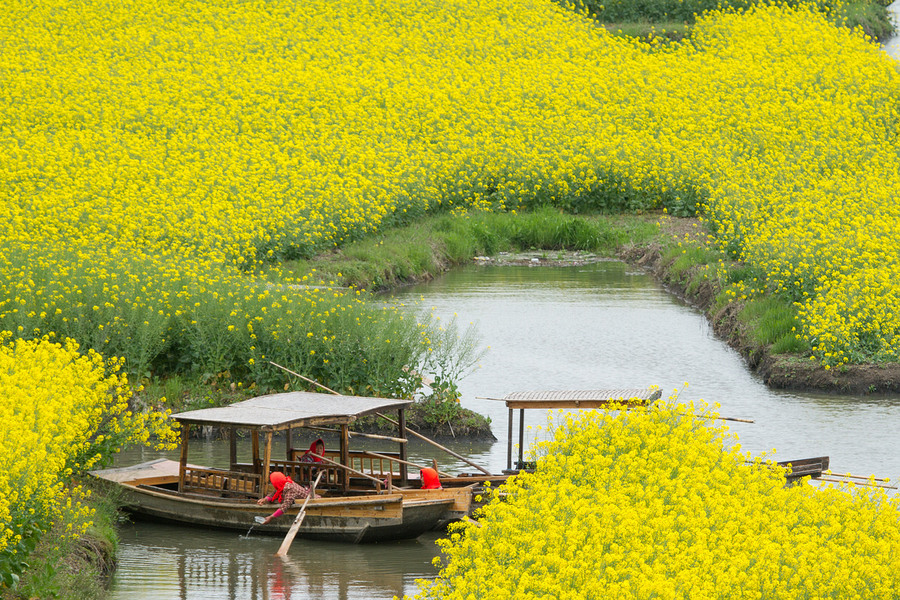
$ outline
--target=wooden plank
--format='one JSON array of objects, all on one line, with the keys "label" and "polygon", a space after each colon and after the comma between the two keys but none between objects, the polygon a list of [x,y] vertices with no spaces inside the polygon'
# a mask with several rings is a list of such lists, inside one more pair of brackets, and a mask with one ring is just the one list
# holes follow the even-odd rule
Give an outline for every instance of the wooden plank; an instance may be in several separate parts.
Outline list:
[{"label": "wooden plank", "polygon": [[[171,497],[177,498],[186,504],[199,505],[210,505],[221,506],[228,509],[245,511],[249,513],[259,512],[259,508],[254,501],[244,501],[239,499],[216,497],[200,496],[187,492],[183,493],[162,488],[155,488],[141,484],[136,486],[132,486],[152,495]],[[403,496],[399,494],[387,495],[378,495],[374,495],[355,498],[336,497],[332,498],[318,498],[310,502],[307,510],[330,510],[343,507],[376,507],[372,509],[382,513],[377,507],[386,507],[395,505],[402,506]],[[293,514],[293,507],[285,514]]]},{"label": "wooden plank", "polygon": [[439,499],[449,499],[453,501],[452,510],[457,512],[468,513],[471,507],[473,496],[472,489],[467,487],[461,487],[457,488],[445,488],[437,490],[427,490],[423,489],[415,490],[404,490],[401,492],[406,499],[430,500]]}]

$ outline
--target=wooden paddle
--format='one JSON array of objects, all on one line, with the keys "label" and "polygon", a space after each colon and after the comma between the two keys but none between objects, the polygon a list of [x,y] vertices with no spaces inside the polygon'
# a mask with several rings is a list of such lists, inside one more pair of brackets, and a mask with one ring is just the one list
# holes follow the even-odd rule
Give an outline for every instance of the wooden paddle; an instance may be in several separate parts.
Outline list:
[{"label": "wooden paddle", "polygon": [[318,475],[309,490],[309,493],[302,506],[300,511],[295,519],[279,549],[276,553],[276,556],[286,556],[287,553],[294,539],[305,516],[307,503],[315,494],[315,489],[325,471],[319,471]]}]

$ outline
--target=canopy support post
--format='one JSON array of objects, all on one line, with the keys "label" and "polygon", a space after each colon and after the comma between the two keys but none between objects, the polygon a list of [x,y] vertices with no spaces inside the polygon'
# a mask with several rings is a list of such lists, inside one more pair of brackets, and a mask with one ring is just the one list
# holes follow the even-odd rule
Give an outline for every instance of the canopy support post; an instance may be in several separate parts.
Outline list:
[{"label": "canopy support post", "polygon": [[178,492],[182,493],[184,490],[188,452],[188,445],[190,424],[182,424],[181,441],[181,451],[179,469]]},{"label": "canopy support post", "polygon": [[237,432],[235,427],[231,427],[229,430],[229,451],[230,469],[234,471],[237,463]]},{"label": "canopy support post", "polygon": [[513,425],[514,411],[510,408],[508,411],[508,438],[507,461],[507,470],[512,470],[512,457],[513,435]]},{"label": "canopy support post", "polygon": [[[350,463],[349,446],[349,425],[345,423],[341,425],[340,454],[340,462],[346,467],[351,467]],[[348,492],[350,487],[350,480],[348,471],[344,471],[343,474],[344,483],[343,487],[345,492]]]},{"label": "canopy support post", "polygon": [[286,460],[291,462],[293,447],[292,449],[293,439],[293,427],[289,427],[286,431]]},{"label": "canopy support post", "polygon": [[523,467],[524,437],[524,407],[519,412],[519,444],[518,459],[519,463],[518,466],[519,468]]},{"label": "canopy support post", "polygon": [[[398,427],[399,433],[398,437],[405,440],[406,438],[406,417],[405,410],[402,408],[398,410]],[[400,475],[400,485],[404,487],[408,485],[408,474],[407,465],[401,462],[399,463]],[[404,461],[408,461],[407,444],[401,443],[399,447],[400,460]]]},{"label": "canopy support post", "polygon": [[265,436],[265,444],[263,456],[262,475],[260,482],[260,498],[265,497],[269,480],[272,443],[272,438],[273,436],[271,431],[266,431]]}]

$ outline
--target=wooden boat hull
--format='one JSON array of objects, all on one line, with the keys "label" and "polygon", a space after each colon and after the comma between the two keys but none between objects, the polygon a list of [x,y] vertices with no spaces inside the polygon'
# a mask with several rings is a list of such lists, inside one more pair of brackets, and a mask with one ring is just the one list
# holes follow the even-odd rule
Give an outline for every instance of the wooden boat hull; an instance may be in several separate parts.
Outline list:
[{"label": "wooden boat hull", "polygon": [[[95,471],[92,475],[118,485],[122,489],[124,507],[136,517],[190,525],[226,529],[245,532],[252,526],[254,532],[275,535],[285,535],[299,511],[299,506],[294,506],[283,516],[268,525],[255,524],[254,517],[271,515],[275,507],[271,505],[258,506],[254,500],[208,497],[198,494],[182,494],[169,488],[178,478],[170,473],[176,471],[179,463],[163,459],[126,468]],[[315,499],[307,503],[307,513],[297,535],[309,539],[362,543],[414,538],[431,529],[445,519],[455,504],[454,498],[446,494],[418,494],[406,498],[403,493],[392,493]]]}]

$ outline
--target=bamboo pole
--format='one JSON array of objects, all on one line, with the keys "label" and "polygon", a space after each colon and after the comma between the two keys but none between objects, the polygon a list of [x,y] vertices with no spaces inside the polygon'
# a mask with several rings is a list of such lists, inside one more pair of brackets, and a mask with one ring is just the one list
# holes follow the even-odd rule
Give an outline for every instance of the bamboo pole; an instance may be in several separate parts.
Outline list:
[{"label": "bamboo pole", "polygon": [[[420,465],[394,457],[384,455],[370,451],[364,451],[364,454],[378,458],[392,461],[414,467],[420,469],[425,468]],[[435,469],[441,477],[453,477],[453,475],[439,471]]]},{"label": "bamboo pole", "polygon": [[[493,475],[491,472],[462,456],[458,454],[425,436],[407,427],[406,430],[417,437],[430,444],[431,444],[440,449],[488,475]],[[375,412],[376,415],[398,426],[398,423],[392,419],[380,413]]]},{"label": "bamboo pole", "polygon": [[839,473],[831,472],[829,475],[833,477],[856,479],[865,481],[869,481],[871,479],[875,481],[882,482],[886,482],[890,479],[882,478],[861,476],[855,475],[848,473]]},{"label": "bamboo pole", "polygon": [[[350,431],[349,434],[352,437],[361,437],[384,440],[400,443],[408,443],[406,439],[382,435]],[[325,432],[341,434],[340,430],[322,427],[315,427],[307,426],[306,429]]]},{"label": "bamboo pole", "polygon": [[312,379],[308,378],[282,366],[275,363],[271,361],[267,361],[272,365],[277,367],[308,382],[313,384],[333,394],[337,395],[341,395],[340,393],[329,388],[319,383]]},{"label": "bamboo pole", "polygon": [[310,488],[309,493],[303,504],[299,513],[292,524],[278,551],[276,552],[276,556],[285,556],[287,553],[297,533],[302,522],[305,517],[307,504],[311,498],[315,495],[315,489],[325,471],[320,471]]},{"label": "bamboo pole", "polygon": [[875,483],[869,483],[865,481],[855,481],[844,479],[835,479],[824,477],[811,478],[811,481],[820,481],[830,483],[845,483],[857,486],[874,487],[886,489],[898,489],[897,486],[882,485]]}]

